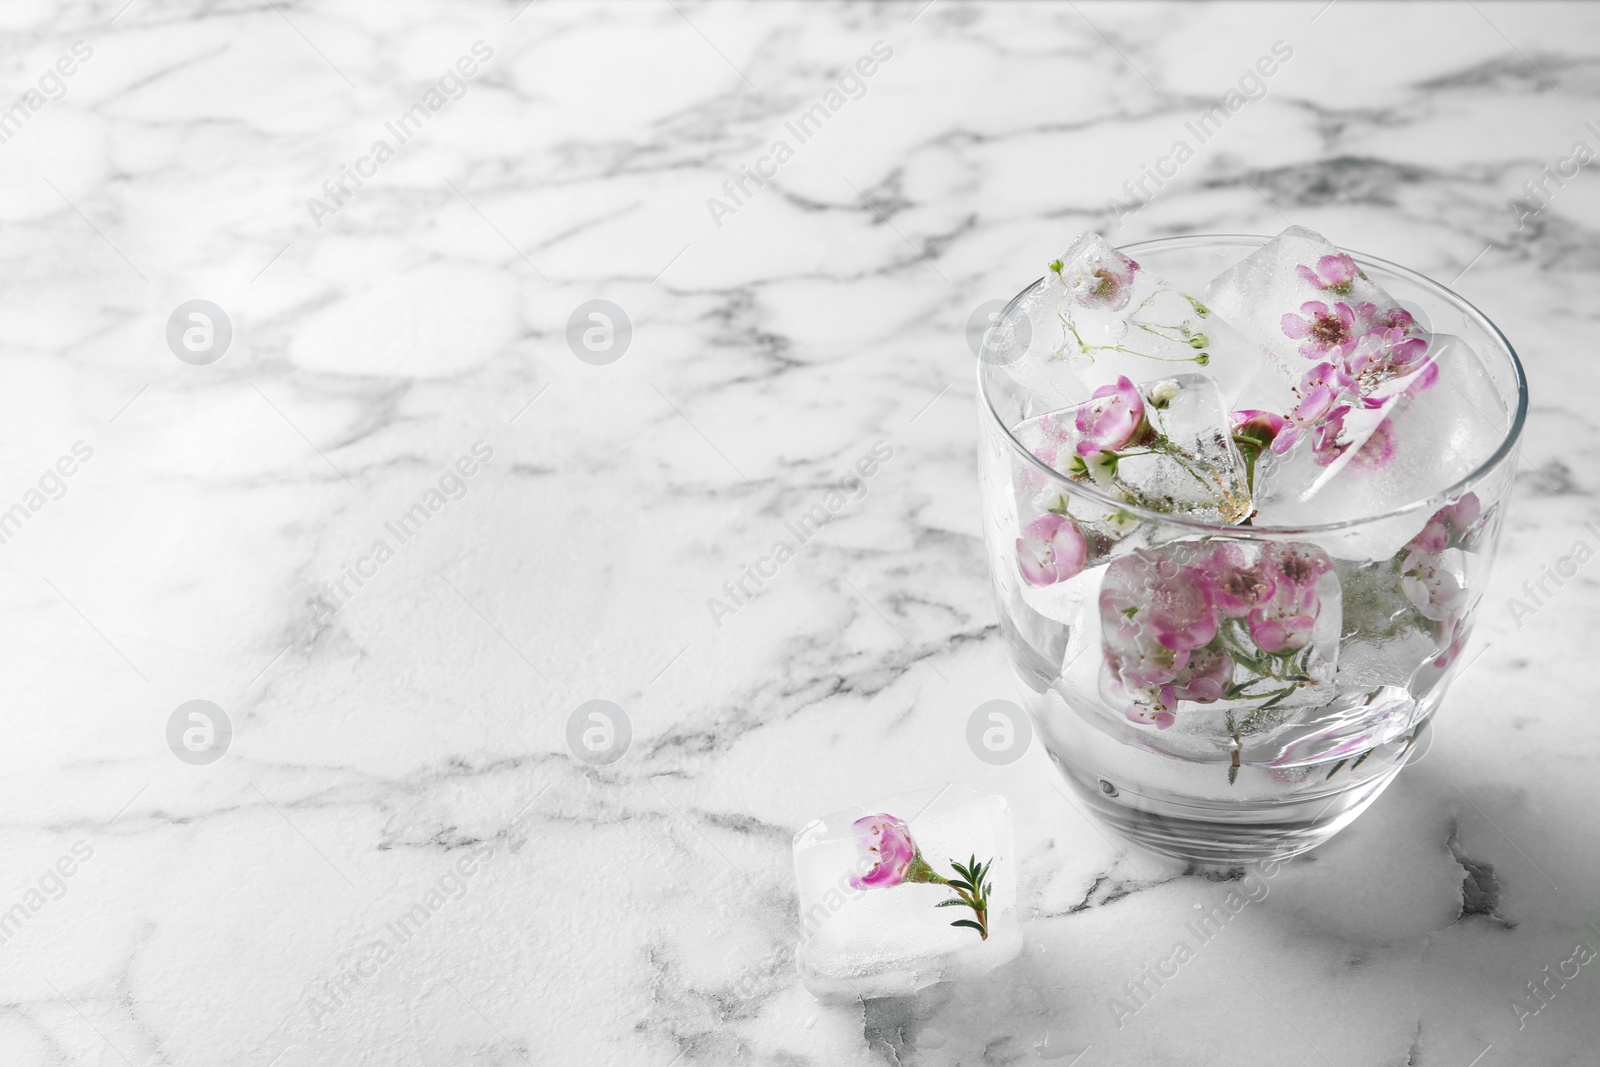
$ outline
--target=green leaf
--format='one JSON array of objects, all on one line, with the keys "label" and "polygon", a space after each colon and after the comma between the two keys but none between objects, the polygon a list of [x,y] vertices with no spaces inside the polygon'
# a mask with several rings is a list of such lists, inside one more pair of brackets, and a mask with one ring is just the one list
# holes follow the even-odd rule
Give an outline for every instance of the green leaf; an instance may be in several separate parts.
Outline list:
[{"label": "green leaf", "polygon": [[986,934],[984,927],[975,921],[962,919],[955,921],[950,924],[953,927],[964,927],[973,929],[977,931],[981,934]]},{"label": "green leaf", "polygon": [[1348,762],[1348,757],[1338,761],[1328,773],[1325,780],[1329,779]]},{"label": "green leaf", "polygon": [[937,907],[960,906],[970,906],[968,902],[958,898],[952,898],[939,902],[933,906]]},{"label": "green leaf", "polygon": [[956,879],[948,879],[947,884],[967,891],[972,893],[973,889],[972,884],[964,880]]},{"label": "green leaf", "polygon": [[1351,769],[1353,770],[1360,766],[1362,762],[1370,756],[1374,750],[1373,749],[1369,749],[1356,758],[1354,762],[1351,765]]}]

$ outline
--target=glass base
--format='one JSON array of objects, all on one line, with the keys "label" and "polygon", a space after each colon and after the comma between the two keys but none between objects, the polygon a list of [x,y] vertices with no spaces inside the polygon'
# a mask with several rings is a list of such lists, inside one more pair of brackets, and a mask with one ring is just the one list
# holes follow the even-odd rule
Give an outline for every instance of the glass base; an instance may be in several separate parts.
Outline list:
[{"label": "glass base", "polygon": [[1197,863],[1224,865],[1289,858],[1321,845],[1358,817],[1392,781],[1405,761],[1397,762],[1387,773],[1362,779],[1341,788],[1271,800],[1252,801],[1213,801],[1126,783],[1114,783],[1064,758],[1053,755],[1073,793],[1094,816],[1129,840],[1156,852]]}]

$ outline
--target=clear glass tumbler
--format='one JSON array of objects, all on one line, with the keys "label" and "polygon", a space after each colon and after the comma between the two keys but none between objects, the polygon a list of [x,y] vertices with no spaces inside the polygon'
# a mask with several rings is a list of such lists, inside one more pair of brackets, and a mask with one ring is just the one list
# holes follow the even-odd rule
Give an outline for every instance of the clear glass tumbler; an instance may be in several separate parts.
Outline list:
[{"label": "clear glass tumbler", "polygon": [[[1460,336],[1476,351],[1501,410],[1482,417],[1503,421],[1503,438],[1489,459],[1455,485],[1372,516],[1329,515],[1320,524],[1286,528],[1216,525],[1129,505],[1092,482],[1062,476],[1021,444],[1015,430],[1050,409],[995,361],[978,363],[980,472],[986,546],[1001,628],[1036,729],[1073,791],[1101,819],[1129,838],[1158,851],[1199,862],[1228,863],[1295,855],[1321,843],[1355,819],[1426,744],[1431,721],[1456,673],[1492,563],[1528,401],[1523,371],[1509,342],[1484,315],[1446,287],[1398,265],[1352,252],[1362,269],[1435,333]],[[1143,242],[1122,249],[1148,270],[1189,293],[1203,293],[1206,282],[1262,245],[1268,238],[1211,234]],[[1022,560],[1023,542],[1048,542],[1072,522],[1063,575],[1038,575],[1038,552]],[[1181,632],[1181,665],[1127,620],[1151,618],[1152,607]],[[1055,513],[1036,502],[1059,494]],[[1142,700],[1129,696],[1141,681],[1149,682]],[[1001,317],[1016,314],[1024,290]]]}]

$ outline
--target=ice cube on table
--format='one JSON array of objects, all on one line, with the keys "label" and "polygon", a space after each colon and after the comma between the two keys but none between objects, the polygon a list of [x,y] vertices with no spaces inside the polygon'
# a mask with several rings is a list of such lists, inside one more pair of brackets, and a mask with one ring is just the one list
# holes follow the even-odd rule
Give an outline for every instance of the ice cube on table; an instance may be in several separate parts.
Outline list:
[{"label": "ice cube on table", "polygon": [[[841,1002],[910,994],[941,981],[977,978],[1018,955],[1022,940],[1015,913],[1017,873],[1013,830],[1007,800],[953,783],[838,811],[810,823],[794,837],[793,850],[799,898],[801,938],[797,956],[802,983],[819,1001]],[[963,904],[943,905],[961,897],[955,888],[928,878],[960,879],[953,862],[965,865],[973,858],[983,866],[986,938],[970,926],[950,924],[977,921],[977,912]]]},{"label": "ice cube on table", "polygon": [[[1081,235],[1050,268],[1042,284],[1029,293],[1026,303],[1031,327],[1030,351],[1012,366],[1029,381],[1046,380],[1056,384],[1045,396],[1067,394],[1074,401],[1124,375],[1137,384],[1204,368],[1229,403],[1267,356],[1199,301],[1168,284],[1092,232]],[[1053,366],[1069,371],[1047,378]]]},{"label": "ice cube on table", "polygon": [[[1303,446],[1258,470],[1256,526],[1299,526],[1373,517],[1442,492],[1472,473],[1496,452],[1510,428],[1510,414],[1484,362],[1462,338],[1441,334],[1434,336],[1430,353],[1438,376],[1431,384],[1404,394],[1345,467],[1309,493],[1317,464]],[[1345,531],[1340,556],[1355,559],[1384,559],[1395,554],[1427,522],[1427,513]]]},{"label": "ice cube on table", "polygon": [[1427,330],[1413,321],[1399,302],[1368,278],[1349,256],[1319,234],[1303,226],[1290,226],[1255,252],[1207,284],[1205,303],[1251,342],[1270,350],[1290,379],[1297,379],[1304,369],[1354,346],[1356,337],[1374,327],[1397,327],[1426,341]]},{"label": "ice cube on table", "polygon": [[[1114,471],[1078,447],[1090,438],[1097,401],[1037,416],[1014,427],[1013,436],[1037,458],[1060,473],[1081,482],[1098,484],[1101,492],[1139,506],[1196,519],[1231,524],[1248,516],[1252,508],[1244,463],[1231,437],[1228,406],[1216,381],[1206,374],[1180,374],[1152,382],[1138,390],[1147,428],[1118,448]],[[1050,511],[1072,510],[1072,494],[1041,471],[1018,461],[1015,482],[1019,516],[1028,517]]]}]

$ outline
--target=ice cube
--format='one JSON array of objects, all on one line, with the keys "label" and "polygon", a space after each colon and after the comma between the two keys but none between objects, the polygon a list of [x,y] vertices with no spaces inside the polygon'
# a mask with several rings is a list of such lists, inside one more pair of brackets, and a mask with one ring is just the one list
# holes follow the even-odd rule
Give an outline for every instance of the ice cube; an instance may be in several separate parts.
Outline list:
[{"label": "ice cube", "polygon": [[[1006,799],[951,784],[839,811],[810,823],[794,837],[793,850],[799,897],[801,939],[797,955],[802,984],[820,1001],[837,1002],[906,995],[941,981],[975,978],[1016,957],[1022,943],[1015,912],[1017,874],[1013,831]],[[986,907],[982,914],[966,903],[972,894],[941,882],[959,879],[977,887]],[[955,865],[966,867],[971,859],[983,867],[976,882],[962,878]],[[969,923],[985,927],[985,937]]]},{"label": "ice cube", "polygon": [[1125,376],[1137,385],[1204,367],[1229,403],[1255,373],[1265,354],[1199,301],[1165,282],[1091,232],[1080,236],[1050,268],[1042,284],[1028,295],[1032,348],[1018,364],[1040,377],[1052,361],[1066,366],[1072,376],[1056,375],[1056,394],[1078,392],[1078,396]]},{"label": "ice cube", "polygon": [[[1071,479],[1099,485],[1102,492],[1142,507],[1220,523],[1236,523],[1250,514],[1251,507],[1246,468],[1229,431],[1228,410],[1216,381],[1204,374],[1181,374],[1136,388],[1122,378],[1123,385],[1103,387],[1103,395],[1076,407],[1048,413],[1020,423],[1012,433],[1038,460]],[[1015,480],[1018,514],[1025,518],[1052,511],[1084,519],[1073,510],[1071,492],[1039,469],[1018,460]],[[1104,417],[1112,403],[1123,425],[1107,429]],[[1113,541],[1125,531],[1107,530]],[[1109,442],[1110,450],[1096,450]]]},{"label": "ice cube", "polygon": [[1109,706],[1122,709],[1128,721],[1164,730],[1178,724],[1214,733],[1224,716],[1234,737],[1280,726],[1285,711],[1326,701],[1337,665],[1342,609],[1339,580],[1332,559],[1317,545],[1300,542],[1235,541],[1212,538],[1138,550],[1110,564],[1100,591],[1103,668],[1099,692]]},{"label": "ice cube", "polygon": [[1313,230],[1292,225],[1260,249],[1210,282],[1204,296],[1210,308],[1252,342],[1269,350],[1291,378],[1297,379],[1303,369],[1354,346],[1355,338],[1374,325],[1399,328],[1425,340],[1427,333],[1397,301],[1368,278],[1349,256]]},{"label": "ice cube", "polygon": [[[1048,410],[1072,406],[1088,399],[1092,392],[1077,375],[1069,362],[1057,356],[1067,338],[1065,324],[1056,310],[1061,296],[1059,284],[1052,286],[1051,276],[1043,279],[1024,293],[1014,307],[996,325],[995,329],[1004,339],[1004,358],[990,361],[1003,367],[1007,375],[1035,400],[1034,410]],[[1015,354],[1016,340],[1027,338],[1027,344],[1020,356]]]},{"label": "ice cube", "polygon": [[[1278,526],[1312,525],[1376,516],[1447,490],[1482,465],[1499,447],[1510,427],[1510,415],[1484,362],[1461,338],[1441,334],[1434,336],[1430,354],[1437,378],[1396,396],[1372,434],[1358,447],[1347,448],[1343,468],[1315,485],[1307,478],[1316,465],[1316,455],[1303,441],[1285,458],[1276,457],[1258,473],[1256,525]],[[1397,522],[1370,523],[1346,532],[1339,556],[1354,559],[1384,559],[1395,554],[1428,521],[1426,512]]]}]

